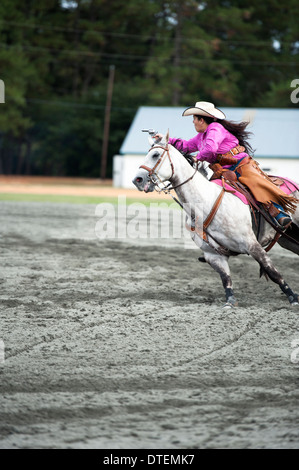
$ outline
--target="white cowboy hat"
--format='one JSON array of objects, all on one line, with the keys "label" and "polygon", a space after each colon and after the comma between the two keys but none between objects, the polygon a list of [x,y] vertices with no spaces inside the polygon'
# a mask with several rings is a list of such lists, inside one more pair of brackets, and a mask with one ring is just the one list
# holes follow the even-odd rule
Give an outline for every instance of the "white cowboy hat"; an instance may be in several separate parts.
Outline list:
[{"label": "white cowboy hat", "polygon": [[185,110],[182,115],[185,116],[194,115],[198,115],[210,117],[213,117],[221,120],[226,118],[225,114],[221,111],[215,107],[213,103],[203,101],[201,102],[197,102],[194,107],[190,107]]}]

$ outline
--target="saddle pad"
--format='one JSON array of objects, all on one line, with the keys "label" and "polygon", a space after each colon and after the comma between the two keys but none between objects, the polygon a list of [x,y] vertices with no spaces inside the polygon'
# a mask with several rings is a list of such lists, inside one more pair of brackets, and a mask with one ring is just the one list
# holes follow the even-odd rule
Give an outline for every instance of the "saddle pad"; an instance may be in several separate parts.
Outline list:
[{"label": "saddle pad", "polygon": [[284,184],[280,185],[280,189],[287,195],[294,192],[294,191],[299,190],[299,188],[298,184],[288,178],[284,177],[277,177],[284,182],[282,183]]},{"label": "saddle pad", "polygon": [[[283,184],[280,185],[280,189],[287,195],[294,192],[294,191],[299,190],[299,188],[298,184],[289,179],[285,177],[274,177],[271,175],[269,175],[270,177],[277,178],[283,181]],[[229,191],[233,191],[232,195],[233,194],[239,198],[243,203],[247,205],[249,204],[245,196],[238,191],[236,190],[226,183],[225,184],[225,189],[228,189]],[[217,184],[222,187],[222,182],[220,179],[216,179],[211,181],[212,182]]]},{"label": "saddle pad", "polygon": [[[232,192],[232,194],[238,197],[244,204],[249,205],[249,204],[245,196],[241,193],[226,183],[225,184],[225,189]],[[211,182],[215,183],[222,187],[223,186],[222,182],[223,181],[219,179],[215,179],[211,181]]]}]

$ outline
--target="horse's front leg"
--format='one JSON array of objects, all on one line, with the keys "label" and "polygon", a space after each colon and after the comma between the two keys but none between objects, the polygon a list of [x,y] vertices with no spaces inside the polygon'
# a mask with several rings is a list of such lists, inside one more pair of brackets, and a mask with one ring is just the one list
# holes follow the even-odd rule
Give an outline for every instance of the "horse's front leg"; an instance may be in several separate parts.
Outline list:
[{"label": "horse's front leg", "polygon": [[226,308],[230,308],[236,306],[237,302],[232,288],[232,283],[229,265],[228,262],[229,257],[214,253],[208,252],[204,252],[204,256],[207,263],[220,275],[224,289],[225,289],[226,302],[224,306]]}]

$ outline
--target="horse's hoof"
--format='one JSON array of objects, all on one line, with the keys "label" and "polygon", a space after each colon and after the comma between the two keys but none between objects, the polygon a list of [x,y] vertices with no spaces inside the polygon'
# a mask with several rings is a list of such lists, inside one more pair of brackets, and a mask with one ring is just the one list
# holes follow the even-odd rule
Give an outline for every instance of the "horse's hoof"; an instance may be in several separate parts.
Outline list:
[{"label": "horse's hoof", "polygon": [[224,306],[225,309],[232,308],[236,307],[238,304],[237,299],[236,301],[235,297],[232,296],[228,298]]},{"label": "horse's hoof", "polygon": [[292,295],[291,294],[288,298],[291,305],[291,306],[295,306],[299,304],[299,302],[298,295],[296,294]]},{"label": "horse's hoof", "polygon": [[234,305],[228,302],[223,306],[223,309],[230,309],[234,307]]}]

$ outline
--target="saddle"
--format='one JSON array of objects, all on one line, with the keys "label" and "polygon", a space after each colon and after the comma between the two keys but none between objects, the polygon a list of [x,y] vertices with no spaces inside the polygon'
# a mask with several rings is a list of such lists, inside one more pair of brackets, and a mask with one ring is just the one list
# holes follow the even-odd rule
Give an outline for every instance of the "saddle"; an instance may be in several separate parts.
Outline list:
[{"label": "saddle", "polygon": [[[245,151],[244,147],[238,146],[226,154],[217,156],[217,162],[208,166],[213,172],[211,179],[220,179],[225,182],[245,196],[250,206],[257,232],[259,232],[259,223],[257,220],[257,215],[262,216],[276,231],[276,235],[273,240],[266,249],[266,252],[270,250],[280,237],[281,235],[290,238],[286,232],[291,223],[287,225],[284,229],[279,228],[274,217],[278,215],[279,211],[273,204],[274,201],[281,206],[287,212],[293,213],[296,209],[299,200],[283,192],[280,187],[285,183],[283,179],[275,176],[269,176],[261,170],[258,163],[250,156],[246,156],[239,162],[233,155]],[[223,168],[222,164],[234,166],[234,170]]]},{"label": "saddle", "polygon": [[[297,207],[299,201],[292,196],[285,194],[280,187],[283,183],[283,180],[277,177],[271,177],[261,170],[258,163],[250,156],[246,156],[237,164],[233,163],[234,167],[234,170],[227,169],[222,167],[221,163],[216,163],[208,165],[213,172],[211,179],[219,179],[223,178],[236,189],[237,189],[241,192],[245,191],[250,193],[254,200],[260,204],[262,204],[272,217],[275,217],[278,213],[275,212],[274,202],[281,206],[285,212],[294,213]],[[227,157],[230,159],[236,161],[235,158]]]}]

